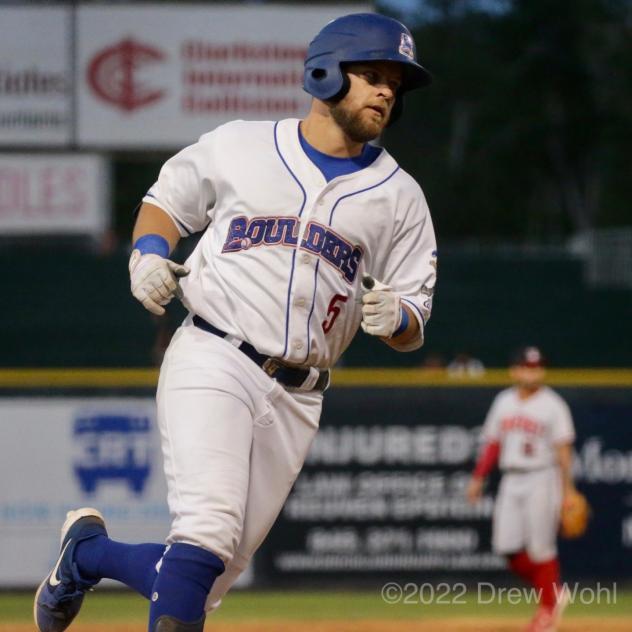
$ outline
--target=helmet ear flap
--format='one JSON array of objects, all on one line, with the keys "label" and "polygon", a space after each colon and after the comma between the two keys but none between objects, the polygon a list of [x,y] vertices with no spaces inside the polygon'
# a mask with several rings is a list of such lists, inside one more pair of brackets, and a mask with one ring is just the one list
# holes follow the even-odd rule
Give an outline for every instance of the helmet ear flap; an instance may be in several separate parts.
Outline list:
[{"label": "helmet ear flap", "polygon": [[348,73],[342,67],[340,68],[341,80],[341,86],[339,91],[329,100],[334,101],[339,101],[343,99],[349,91],[350,87],[350,81]]},{"label": "helmet ear flap", "polygon": [[304,75],[304,88],[308,93],[317,98],[324,101],[339,101],[345,96],[349,89],[350,85],[350,81],[346,72],[344,72],[340,65],[336,63],[327,67],[306,68]]},{"label": "helmet ear flap", "polygon": [[401,116],[403,112],[404,103],[403,102],[403,98],[401,94],[397,95],[397,96],[391,112],[387,126],[388,127],[395,123]]}]

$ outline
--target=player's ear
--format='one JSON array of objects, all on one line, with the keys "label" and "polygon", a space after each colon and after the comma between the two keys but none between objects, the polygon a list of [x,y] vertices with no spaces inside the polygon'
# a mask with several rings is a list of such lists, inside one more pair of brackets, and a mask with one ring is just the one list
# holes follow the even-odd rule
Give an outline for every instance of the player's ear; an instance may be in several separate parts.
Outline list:
[{"label": "player's ear", "polygon": [[343,75],[342,87],[339,94],[338,100],[342,99],[348,92],[350,88],[350,82],[349,73],[342,67],[342,77]]}]

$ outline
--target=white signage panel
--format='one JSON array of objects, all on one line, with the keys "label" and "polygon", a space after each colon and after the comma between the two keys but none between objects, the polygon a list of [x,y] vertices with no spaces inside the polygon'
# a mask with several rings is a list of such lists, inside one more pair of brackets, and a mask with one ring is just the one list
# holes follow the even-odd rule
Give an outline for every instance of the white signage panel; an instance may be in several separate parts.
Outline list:
[{"label": "white signage panel", "polygon": [[357,5],[345,5],[316,7],[268,6],[133,5],[120,7],[81,6],[78,15],[78,139],[82,145],[105,147],[179,147],[195,141],[202,134],[227,121],[236,119],[271,120],[305,115],[311,98],[302,89],[303,61],[309,42],[325,24],[336,17],[361,10]]},{"label": "white signage panel", "polygon": [[3,482],[0,494],[0,586],[30,585],[41,580],[54,564],[59,546],[59,531],[67,510],[85,506],[95,506],[105,515],[111,537],[125,541],[162,541],[167,533],[169,521],[166,503],[165,483],[160,462],[160,444],[155,422],[155,404],[149,399],[16,399],[0,400],[0,478]]},{"label": "white signage panel", "polygon": [[[116,540],[131,543],[164,542],[169,530],[170,520],[166,499],[166,484],[163,472],[159,433],[157,424],[154,398],[120,398],[0,398],[0,547],[0,587],[32,587],[40,583],[55,563],[59,552],[59,534],[67,511],[85,506],[97,508],[105,517],[109,535]],[[239,587],[253,581],[250,569],[240,578]]]},{"label": "white signage panel", "polygon": [[70,56],[70,10],[66,7],[4,7],[0,8],[0,146],[32,146],[69,144],[71,137],[72,74]]},{"label": "white signage panel", "polygon": [[109,226],[109,194],[108,167],[104,158],[93,154],[0,154],[0,235],[86,234],[99,235]]}]

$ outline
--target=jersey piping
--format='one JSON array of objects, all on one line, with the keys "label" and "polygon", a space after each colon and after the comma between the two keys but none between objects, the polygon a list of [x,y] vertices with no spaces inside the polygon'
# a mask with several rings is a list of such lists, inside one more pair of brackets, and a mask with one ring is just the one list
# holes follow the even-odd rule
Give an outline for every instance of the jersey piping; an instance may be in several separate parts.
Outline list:
[{"label": "jersey piping", "polygon": [[[334,211],[340,202],[345,199],[376,188],[387,182],[401,167],[397,166],[394,171],[381,181],[375,184],[357,191],[346,194],[337,199],[332,208],[329,218],[328,225],[331,227]],[[306,362],[309,357],[310,339],[310,324],[312,315],[314,310],[316,293],[318,279],[319,259],[316,264],[314,280],[314,290],[313,294],[312,305],[308,319],[307,326],[307,354],[305,360]]]},{"label": "jersey piping", "polygon": [[401,297],[401,301],[404,302],[418,313],[425,328],[426,322],[426,321],[421,310],[411,301],[405,298],[406,297]]},{"label": "jersey piping", "polygon": [[387,182],[390,178],[394,176],[396,172],[401,168],[397,165],[393,172],[381,181],[375,184],[360,190],[349,193],[344,195],[337,199],[332,208],[329,219],[328,225],[331,226],[332,221],[334,213],[339,203],[343,200],[347,198],[373,189],[378,187]]},{"label": "jersey piping", "polygon": [[306,140],[301,131],[299,122],[297,129],[299,141],[304,153],[309,159],[319,170],[328,182],[339,176],[348,175],[355,173],[368,167],[378,158],[382,151],[381,148],[373,146],[367,143],[364,146],[360,155],[347,158],[332,156],[322,152],[314,147]]},{"label": "jersey piping", "polygon": [[317,288],[318,272],[319,268],[320,260],[317,260],[315,268],[314,279],[314,287],[312,300],[312,304],[308,318],[307,325],[307,351],[305,359],[305,363],[308,360],[310,351],[310,344],[311,340],[310,333],[310,324],[315,305],[316,292]]},{"label": "jersey piping", "polygon": [[[292,259],[290,275],[288,287],[286,306],[286,316],[285,339],[283,357],[285,357],[287,352],[289,337],[290,307],[290,298],[294,273],[297,248],[295,247],[292,253]],[[279,157],[286,168],[301,190],[303,198],[301,206],[298,213],[298,217],[300,218],[304,209],[307,197],[305,189],[286,161],[281,152],[278,143],[277,131],[278,125],[278,120],[273,129],[275,148]]]},{"label": "jersey piping", "polygon": [[[176,225],[176,227],[180,227],[186,232],[187,236],[190,236],[194,233],[188,229],[182,222],[169,212],[165,209],[160,204],[156,197],[150,192],[152,191],[147,191],[145,195],[146,197],[150,197],[156,201],[156,205],[167,213],[172,220]],[[137,217],[138,212],[142,203],[137,206],[134,216]]]}]

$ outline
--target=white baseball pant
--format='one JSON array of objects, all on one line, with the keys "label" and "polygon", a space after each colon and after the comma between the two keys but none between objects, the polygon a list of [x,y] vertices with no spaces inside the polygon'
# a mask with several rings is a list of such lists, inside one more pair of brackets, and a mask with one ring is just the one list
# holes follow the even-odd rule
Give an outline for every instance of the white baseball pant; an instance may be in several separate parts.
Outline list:
[{"label": "white baseball pant", "polygon": [[538,562],[548,561],[557,555],[557,536],[561,507],[561,479],[558,467],[550,467],[530,472],[509,472],[504,474],[501,481],[494,509],[492,543],[495,552],[505,555],[525,550],[533,561]]},{"label": "white baseball pant", "polygon": [[187,319],[174,335],[162,364],[157,394],[158,416],[172,525],[166,544],[181,542],[202,547],[219,556],[226,565],[226,570],[216,581],[207,600],[207,610],[214,609],[247,565],[273,525],[303,464],[318,427],[322,404],[322,393],[315,391],[286,390],[228,341],[196,327]]}]

